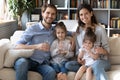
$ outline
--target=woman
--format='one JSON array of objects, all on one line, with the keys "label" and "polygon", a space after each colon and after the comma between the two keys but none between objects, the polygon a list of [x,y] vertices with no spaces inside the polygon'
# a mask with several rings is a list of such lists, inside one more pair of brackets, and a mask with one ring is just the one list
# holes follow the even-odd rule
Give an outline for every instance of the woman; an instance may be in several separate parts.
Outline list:
[{"label": "woman", "polygon": [[[97,37],[95,44],[98,44],[99,42],[99,45],[102,44],[101,47],[97,47],[96,51],[98,52],[101,57],[99,60],[97,60],[94,64],[93,63],[91,67],[92,67],[93,72],[94,76],[95,74],[96,80],[108,80],[105,71],[110,69],[110,63],[108,59],[108,54],[110,51],[108,41],[108,37],[107,37],[105,29],[99,25],[98,24],[94,15],[93,10],[90,5],[86,4],[81,4],[78,8],[77,14],[78,16],[78,24],[79,26],[76,32],[77,32],[76,37],[76,56],[78,55],[79,51],[79,50],[82,46],[84,36],[86,28],[87,28],[87,26],[91,27],[94,31],[96,35],[96,39]],[[77,71],[79,66],[81,66],[77,63],[80,63],[75,61],[71,61],[67,63],[66,66],[67,69],[73,71]]]}]

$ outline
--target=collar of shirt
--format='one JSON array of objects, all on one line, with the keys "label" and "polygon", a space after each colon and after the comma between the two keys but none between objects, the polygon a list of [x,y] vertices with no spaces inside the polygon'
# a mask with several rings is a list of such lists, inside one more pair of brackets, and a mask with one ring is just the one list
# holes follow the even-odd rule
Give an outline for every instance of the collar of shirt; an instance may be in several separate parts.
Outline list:
[{"label": "collar of shirt", "polygon": [[[40,20],[39,24],[39,28],[40,26],[41,30],[46,30],[46,29],[41,22]],[[54,30],[54,26],[50,25],[52,26],[48,29],[50,30]]]}]

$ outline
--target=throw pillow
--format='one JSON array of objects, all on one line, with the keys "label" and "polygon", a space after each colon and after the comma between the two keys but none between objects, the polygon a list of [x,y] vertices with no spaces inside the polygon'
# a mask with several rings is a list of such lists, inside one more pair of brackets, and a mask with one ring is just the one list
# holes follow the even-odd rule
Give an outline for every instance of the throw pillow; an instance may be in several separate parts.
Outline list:
[{"label": "throw pillow", "polygon": [[120,45],[120,37],[109,37],[109,41],[110,51],[111,51],[109,55],[109,57],[111,64],[117,65],[115,64],[120,64],[120,48],[119,50],[120,46],[119,43]]},{"label": "throw pillow", "polygon": [[32,49],[11,49],[7,51],[5,58],[4,66],[7,67],[13,67],[15,60],[21,57],[23,57],[27,58],[31,56],[33,54],[34,50]]}]

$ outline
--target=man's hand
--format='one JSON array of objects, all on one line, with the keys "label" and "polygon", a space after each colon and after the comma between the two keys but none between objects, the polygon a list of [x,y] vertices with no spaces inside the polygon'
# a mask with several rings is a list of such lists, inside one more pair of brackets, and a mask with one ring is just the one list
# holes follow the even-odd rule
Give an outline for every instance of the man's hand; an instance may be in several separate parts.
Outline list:
[{"label": "man's hand", "polygon": [[41,43],[36,45],[36,49],[39,50],[46,51],[46,52],[50,50],[50,45],[47,43]]}]

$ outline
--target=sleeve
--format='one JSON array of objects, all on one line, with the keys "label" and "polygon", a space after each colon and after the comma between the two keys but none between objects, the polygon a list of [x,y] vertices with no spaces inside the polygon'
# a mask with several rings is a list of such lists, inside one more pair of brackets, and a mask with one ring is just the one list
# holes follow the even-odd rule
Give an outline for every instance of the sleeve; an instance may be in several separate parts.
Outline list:
[{"label": "sleeve", "polygon": [[30,40],[31,40],[33,35],[33,31],[31,27],[30,27],[26,29],[20,38],[16,43],[17,44],[27,44],[25,43],[30,42]]},{"label": "sleeve", "polygon": [[57,41],[56,40],[54,41],[53,42],[50,49],[51,55],[51,57],[54,57],[58,55],[59,54],[58,51],[57,45]]},{"label": "sleeve", "polygon": [[108,37],[104,28],[103,28],[102,32],[102,36],[101,40],[103,48],[107,50],[109,54],[110,52],[110,50],[108,41]]},{"label": "sleeve", "polygon": [[107,36],[105,28],[101,27],[100,27],[99,31],[98,29],[96,36],[97,34],[97,41],[102,43],[102,47],[108,51],[109,54],[110,50],[108,40],[108,36]]},{"label": "sleeve", "polygon": [[66,55],[64,56],[67,58],[72,58],[74,55],[74,53],[71,49],[71,47],[70,40],[67,40],[66,43],[65,47],[69,48],[68,49],[68,51]]}]

